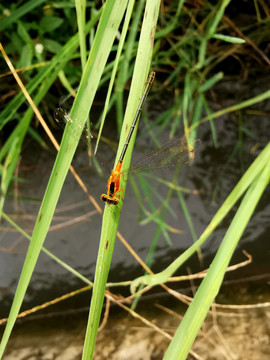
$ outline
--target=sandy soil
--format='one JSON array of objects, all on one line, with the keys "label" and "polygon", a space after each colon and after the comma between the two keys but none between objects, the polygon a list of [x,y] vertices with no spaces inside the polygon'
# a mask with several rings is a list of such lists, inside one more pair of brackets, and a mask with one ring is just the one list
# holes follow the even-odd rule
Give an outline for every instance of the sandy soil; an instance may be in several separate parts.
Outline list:
[{"label": "sandy soil", "polygon": [[[266,360],[270,359],[270,307],[255,309],[222,311],[222,315],[219,311],[209,315],[192,348],[193,354],[189,354],[188,359],[222,360],[226,359],[249,360]],[[85,333],[85,321],[77,320],[73,318],[71,323],[63,318],[58,319],[56,326],[51,326],[51,321],[45,318],[41,321],[36,321],[33,327],[33,321],[24,321],[16,328],[9,342],[4,360],[72,360],[81,359],[83,340]],[[115,319],[113,315],[98,336],[94,360],[110,360],[157,360],[162,359],[169,343],[168,339],[145,325],[140,320],[127,317]],[[163,313],[158,315],[148,314],[148,319],[170,335],[174,333],[180,320],[175,316]]]}]

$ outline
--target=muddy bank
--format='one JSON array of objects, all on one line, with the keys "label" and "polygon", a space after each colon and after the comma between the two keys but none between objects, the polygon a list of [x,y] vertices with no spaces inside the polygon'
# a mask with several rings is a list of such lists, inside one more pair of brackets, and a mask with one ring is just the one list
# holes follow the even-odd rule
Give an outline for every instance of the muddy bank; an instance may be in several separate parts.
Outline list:
[{"label": "muddy bank", "polygon": [[[270,306],[266,307],[260,307],[236,309],[224,309],[216,308],[214,312],[208,314],[207,318],[192,348],[193,354],[189,354],[188,359],[195,359],[214,360],[218,359],[257,360],[265,360],[270,358],[270,327],[269,323],[270,311]],[[20,321],[12,335],[4,357],[5,360],[81,360],[87,317],[86,310],[82,315],[71,313],[67,316],[58,316],[54,318],[50,315],[46,315],[41,319],[32,320],[30,318]],[[141,321],[123,313],[117,319],[115,310],[105,326],[98,334],[94,360],[157,360],[162,359],[169,344],[170,340],[152,328],[148,327]],[[145,318],[165,332],[168,337],[173,336],[184,310],[182,306],[175,307],[169,315],[158,307],[154,306],[151,312],[139,311]],[[247,294],[242,294],[242,299],[247,303],[252,303],[254,298]],[[265,303],[268,296],[262,294],[258,297]]]}]

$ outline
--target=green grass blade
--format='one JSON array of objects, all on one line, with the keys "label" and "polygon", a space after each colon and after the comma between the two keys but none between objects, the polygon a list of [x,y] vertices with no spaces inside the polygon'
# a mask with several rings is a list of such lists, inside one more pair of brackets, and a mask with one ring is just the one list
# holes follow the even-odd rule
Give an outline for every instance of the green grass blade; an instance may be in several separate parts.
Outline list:
[{"label": "green grass blade", "polygon": [[230,2],[230,0],[222,0],[217,3],[216,9],[215,7],[212,11],[212,16],[210,17],[210,21],[208,21],[207,27],[200,45],[199,50],[199,62],[197,65],[198,69],[199,68],[204,65],[204,64],[206,60],[206,53],[208,41],[215,33],[226,8]]},{"label": "green grass blade", "polygon": [[[101,236],[95,275],[94,285],[89,316],[85,341],[82,360],[90,360],[93,356],[97,331],[100,319],[104,297],[105,289],[112,257],[122,204],[122,198],[117,206],[105,206],[103,219]],[[155,30],[160,4],[160,0],[148,0],[146,6],[140,37],[134,72],[131,85],[129,97],[128,101],[117,154],[117,160],[121,151],[131,124],[139,102],[140,97],[143,91],[144,85],[149,72],[154,40]],[[133,134],[130,145],[127,150],[123,166],[123,171],[129,166],[135,138],[135,134]],[[124,193],[126,186],[126,178],[120,183]]]},{"label": "green grass blade", "polygon": [[182,359],[186,359],[192,345],[198,332],[201,327],[210,307],[219,291],[222,281],[234,251],[253,213],[257,204],[270,180],[270,165],[268,160],[260,174],[255,178],[247,192],[235,216],[209,269],[183,319],[175,334],[173,339],[164,357],[164,360]]},{"label": "green grass blade", "polygon": [[[75,276],[80,279],[88,285],[93,286],[93,283],[88,279],[70,266],[66,263],[60,259],[51,252],[44,247],[40,249],[48,256],[57,263]],[[2,211],[2,216],[5,220],[9,222],[9,224],[13,227],[27,239],[31,242],[31,236],[29,235],[11,219],[8,215],[3,212]]]},{"label": "green grass blade", "polygon": [[[19,138],[17,137],[13,143],[11,147],[10,151],[6,157],[3,167],[1,169],[2,177],[1,175],[0,190],[0,215],[4,207],[5,199],[9,185],[13,177],[13,175],[20,153]],[[0,218],[1,220],[1,215]]]},{"label": "green grass blade", "polygon": [[[27,131],[31,133],[31,129],[30,124],[32,118],[33,112],[32,108],[29,107],[20,121],[9,137],[0,151],[0,162],[5,156],[9,156],[9,154],[13,148],[16,141],[17,147],[17,156],[12,155],[12,160],[13,166],[9,168],[14,169],[17,163],[18,156],[19,156],[24,139]],[[37,95],[33,99],[36,106],[38,105],[45,95],[55,80],[59,71],[63,68],[63,63],[58,63],[51,68],[50,75],[45,78],[39,87]],[[10,176],[5,179],[5,189],[7,190],[9,186],[9,182],[11,181],[12,177]],[[2,209],[4,202],[4,195],[1,199],[0,209]]]},{"label": "green grass blade", "polygon": [[83,71],[86,65],[86,58],[87,54],[86,49],[85,25],[86,13],[86,0],[75,0],[75,4],[77,17],[78,30],[79,34],[80,52],[82,68]]},{"label": "green grass blade", "polygon": [[120,125],[122,125],[123,119],[123,93],[125,85],[131,73],[131,60],[134,55],[134,51],[137,47],[136,38],[138,32],[139,24],[141,20],[142,13],[145,5],[145,0],[140,0],[136,2],[136,6],[133,12],[133,16],[131,25],[129,33],[127,40],[125,44],[124,53],[124,57],[123,61],[121,65],[121,72],[118,73],[118,75],[115,86],[116,105],[117,115],[117,125],[120,132],[121,129]]},{"label": "green grass blade", "polygon": [[[0,359],[2,357],[24,297],[27,288],[42,246],[49,228],[56,205],[66,176],[71,162],[76,149],[77,144],[73,137],[70,142],[70,134],[65,130],[61,145],[44,197],[33,233],[32,238],[26,257],[22,272],[11,308],[9,317],[0,346]],[[81,82],[76,99],[71,110],[71,117],[77,120],[77,124],[83,126],[88,115],[103,71],[119,25],[125,8],[123,1],[119,1],[108,0],[104,7],[92,49],[91,50]]]},{"label": "green grass blade", "polygon": [[108,106],[109,108],[111,94],[115,78],[119,63],[126,37],[130,22],[134,5],[134,0],[130,1],[129,1],[127,9],[124,23],[119,44],[117,50],[117,52],[112,72],[110,77],[110,81],[106,98],[100,126],[95,148],[94,153],[95,156],[97,150],[100,138],[105,120],[106,115],[108,111]]},{"label": "green grass blade", "polygon": [[46,0],[32,0],[27,2],[20,7],[13,11],[6,18],[2,19],[1,18],[0,27],[0,31],[2,31],[7,27],[29,12],[31,11],[38,6],[42,4]]},{"label": "green grass blade", "polygon": [[178,198],[181,205],[182,210],[185,217],[194,243],[198,240],[196,233],[195,228],[192,222],[192,218],[191,217],[188,209],[183,195],[181,191],[177,191]]},{"label": "green grass blade", "polygon": [[237,104],[228,107],[213,113],[210,115],[205,117],[195,124],[191,125],[190,129],[188,130],[192,131],[197,127],[202,124],[213,119],[220,117],[228,113],[237,111],[253,105],[270,98],[270,90],[267,90],[261,94]]},{"label": "green grass blade", "polygon": [[244,39],[239,38],[226,35],[220,34],[215,34],[211,37],[213,38],[221,40],[229,43],[236,44],[242,44],[246,42]]},{"label": "green grass blade", "polygon": [[[78,33],[70,39],[54,57],[48,65],[38,71],[38,74],[25,86],[30,95],[45,82],[49,79],[54,80],[56,79],[51,76],[55,73],[55,68],[59,66],[62,68],[65,66],[66,62],[72,58],[74,52],[78,46],[79,42]],[[25,100],[23,93],[19,92],[8,104],[5,108],[0,115],[0,130],[4,127],[7,122],[12,118],[18,109],[23,103]],[[101,8],[91,19],[86,26],[86,33],[95,25],[99,18],[101,13]]]},{"label": "green grass blade", "polygon": [[192,255],[197,251],[212,233],[215,229],[225,217],[239,199],[266,165],[269,160],[270,154],[270,143],[265,148],[252,164],[243,176],[220,208],[196,243],[195,243],[169,265],[166,269],[159,273],[154,275],[145,275],[134,280],[131,286],[131,292],[135,293],[137,287],[141,284],[154,286],[166,282],[179,267]]}]

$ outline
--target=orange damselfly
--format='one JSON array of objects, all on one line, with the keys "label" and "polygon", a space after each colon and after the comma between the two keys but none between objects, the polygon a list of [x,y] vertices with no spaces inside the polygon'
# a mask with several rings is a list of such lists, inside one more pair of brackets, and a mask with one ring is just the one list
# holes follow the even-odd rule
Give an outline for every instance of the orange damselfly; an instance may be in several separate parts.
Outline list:
[{"label": "orange damselfly", "polygon": [[[100,196],[100,199],[109,205],[116,205],[119,203],[120,195],[124,190],[120,187],[120,181],[125,172],[129,174],[134,172],[153,171],[174,166],[180,162],[186,163],[194,158],[194,152],[200,143],[199,139],[194,141],[190,138],[183,137],[171,140],[166,144],[156,148],[141,160],[138,167],[135,166],[131,171],[123,172],[122,169],[123,161],[133,133],[141,114],[144,103],[154,81],[155,77],[155,72],[151,72],[148,78],[131,126],[118,161],[115,167],[111,172],[107,185],[107,193]],[[75,126],[68,128],[68,130],[74,138],[81,138],[91,149],[91,140],[92,136],[86,127],[82,131]],[[55,112],[55,118],[58,124],[64,129],[67,123],[73,123],[73,121],[68,113],[60,107]]]},{"label": "orange damselfly", "polygon": [[144,103],[154,81],[155,77],[155,72],[151,72],[148,78],[145,86],[144,91],[140,99],[139,104],[137,109],[132,123],[121,153],[118,161],[115,167],[112,171],[109,178],[107,185],[107,194],[101,194],[100,199],[110,205],[117,205],[119,202],[120,195],[119,193],[123,191],[120,187],[121,170],[124,158],[133,133],[137,123],[140,117]]}]

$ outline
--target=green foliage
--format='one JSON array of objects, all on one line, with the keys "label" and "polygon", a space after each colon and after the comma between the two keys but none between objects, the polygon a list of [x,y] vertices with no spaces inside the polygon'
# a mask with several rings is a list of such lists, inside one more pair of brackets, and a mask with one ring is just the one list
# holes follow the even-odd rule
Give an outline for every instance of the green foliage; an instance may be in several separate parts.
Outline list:
[{"label": "green foliage", "polygon": [[[244,48],[244,39],[235,37],[235,30],[224,21],[224,13],[230,1],[220,1],[215,5],[193,5],[199,8],[184,7],[184,1],[168,1],[164,12],[158,0],[107,0],[103,5],[97,1],[72,1],[50,2],[43,0],[32,0],[20,3],[1,2],[2,17],[0,21],[1,42],[16,68],[24,68],[20,76],[24,78],[27,90],[37,106],[45,99],[58,81],[72,93],[74,85],[80,85],[69,116],[83,129],[98,88],[106,83],[108,92],[100,125],[99,138],[102,132],[108,110],[115,104],[118,130],[121,134],[116,160],[121,150],[138,104],[146,78],[151,69],[159,73],[158,88],[173,91],[171,108],[159,116],[154,125],[159,126],[159,133],[154,133],[145,115],[145,125],[154,142],[159,145],[158,135],[168,128],[171,138],[182,128],[187,139],[196,138],[199,126],[209,121],[214,145],[218,144],[215,120],[222,115],[246,108],[270,97],[270,90],[247,100],[213,113],[208,103],[209,90],[225,76],[222,72],[215,72],[215,67],[232,54],[237,58],[254,58],[262,53],[253,46],[254,56],[249,48]],[[195,297],[169,348],[165,358],[172,359],[185,359],[211,304],[219,290],[226,268],[236,246],[269,180],[269,144],[249,168],[227,198],[198,240],[191,216],[182,194],[189,191],[178,185],[178,168],[171,182],[154,177],[168,188],[167,196],[163,197],[149,185],[147,178],[139,177],[139,186],[131,179],[132,186],[139,202],[143,218],[140,224],[155,223],[156,229],[145,263],[151,268],[161,234],[171,245],[171,227],[164,221],[168,212],[174,217],[175,212],[170,203],[172,193],[176,193],[195,244],[173,261],[168,268],[156,275],[149,275],[136,279],[132,285],[132,293],[146,285],[154,286],[163,283],[196,251],[200,254],[200,247],[244,194],[241,204],[207,275]],[[74,125],[68,123],[39,212],[0,348],[1,359],[21,306],[40,251],[44,251],[68,270],[89,284],[89,280],[84,278],[42,247],[46,237],[60,193],[79,140],[71,137]],[[7,123],[14,124],[14,129],[0,150],[1,197],[0,202],[1,215],[19,231],[23,231],[4,213],[5,199],[15,179],[14,173],[27,132],[42,144],[40,136],[31,126],[34,111],[30,106],[24,111],[20,109],[25,100],[23,93],[19,92],[12,98],[1,103],[0,130],[4,130]],[[105,207],[93,292],[83,355],[83,359],[92,359],[108,275],[123,201],[123,197],[117,206]],[[133,135],[124,163],[123,168],[128,170],[135,139]],[[124,115],[124,91],[131,78],[128,102]],[[262,43],[268,35],[266,31],[259,34]],[[125,193],[126,179],[122,179],[121,186]],[[7,72],[1,61],[1,72]],[[8,93],[8,86],[4,86],[4,92]],[[261,19],[260,26],[266,26]],[[55,108],[58,101],[58,96],[55,100]],[[133,304],[134,309],[139,298]],[[237,146],[233,155],[239,150]]]}]

